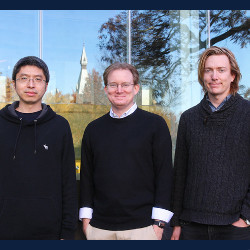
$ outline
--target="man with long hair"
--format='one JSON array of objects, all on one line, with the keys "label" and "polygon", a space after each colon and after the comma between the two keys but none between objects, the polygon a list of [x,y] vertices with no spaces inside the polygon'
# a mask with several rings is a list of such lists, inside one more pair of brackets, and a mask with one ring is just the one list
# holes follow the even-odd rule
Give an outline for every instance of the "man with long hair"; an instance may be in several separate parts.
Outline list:
[{"label": "man with long hair", "polygon": [[172,236],[172,240],[182,239],[187,240],[204,240],[215,239],[219,240],[242,239],[250,240],[250,124],[250,102],[242,98],[237,92],[239,88],[239,82],[241,75],[236,59],[230,50],[213,46],[205,50],[199,59],[198,79],[205,93],[204,97],[199,104],[184,112],[181,116],[178,129],[174,168],[173,217],[171,223],[174,228]]}]

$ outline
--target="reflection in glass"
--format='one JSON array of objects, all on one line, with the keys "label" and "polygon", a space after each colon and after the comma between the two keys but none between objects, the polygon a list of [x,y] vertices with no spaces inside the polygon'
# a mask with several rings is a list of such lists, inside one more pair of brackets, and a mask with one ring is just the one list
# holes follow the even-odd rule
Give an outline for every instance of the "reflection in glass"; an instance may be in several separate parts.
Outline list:
[{"label": "reflection in glass", "polygon": [[0,31],[2,35],[0,42],[0,106],[17,99],[11,83],[11,75],[14,64],[22,57],[29,55],[42,56],[50,70],[51,77],[46,94],[43,101],[51,105],[54,110],[70,121],[76,152],[76,159],[80,160],[80,148],[83,131],[89,122],[108,112],[110,106],[104,91],[102,76],[103,72],[108,65],[116,61],[126,62],[131,59],[131,63],[136,66],[140,74],[140,82],[141,88],[136,100],[139,107],[163,116],[170,128],[174,150],[179,118],[182,112],[198,103],[203,95],[197,79],[197,62],[200,54],[208,45],[209,37],[211,45],[225,46],[232,50],[236,56],[243,76],[239,93],[250,100],[249,45],[250,11],[238,10],[137,10],[130,11],[120,10],[46,10],[42,11],[34,10],[0,10]]}]

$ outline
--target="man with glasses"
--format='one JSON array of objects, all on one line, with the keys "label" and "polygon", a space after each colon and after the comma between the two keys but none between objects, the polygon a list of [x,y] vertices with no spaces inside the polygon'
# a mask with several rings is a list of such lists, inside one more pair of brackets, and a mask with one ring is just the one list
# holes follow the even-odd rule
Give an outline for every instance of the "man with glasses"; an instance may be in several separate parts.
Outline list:
[{"label": "man with glasses", "polygon": [[56,114],[50,107],[42,102],[42,98],[47,90],[49,79],[49,71],[47,66],[43,60],[33,56],[28,56],[19,60],[14,67],[12,77],[15,91],[19,97],[19,101],[7,105],[0,112],[0,239],[12,240],[73,239],[77,220],[77,204],[74,151],[73,142],[70,127],[66,119]]},{"label": "man with glasses", "polygon": [[138,108],[134,100],[139,90],[139,74],[135,67],[126,63],[114,63],[107,68],[103,75],[105,86],[104,90],[111,104],[111,109],[109,113],[90,123],[85,130],[82,141],[80,193],[81,200],[79,217],[83,222],[83,231],[88,240],[161,240],[164,225],[169,222],[173,214],[170,210],[170,199],[172,176],[172,148],[171,139],[168,127],[164,119],[158,115],[144,111]]}]

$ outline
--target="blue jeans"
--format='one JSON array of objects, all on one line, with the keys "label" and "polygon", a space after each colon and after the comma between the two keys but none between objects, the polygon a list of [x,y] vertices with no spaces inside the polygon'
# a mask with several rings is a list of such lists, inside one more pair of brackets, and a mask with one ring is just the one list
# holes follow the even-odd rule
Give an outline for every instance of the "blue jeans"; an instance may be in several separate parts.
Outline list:
[{"label": "blue jeans", "polygon": [[181,231],[180,240],[250,240],[250,226],[246,227],[236,227],[232,225],[208,225],[191,222],[183,222],[181,225]]}]

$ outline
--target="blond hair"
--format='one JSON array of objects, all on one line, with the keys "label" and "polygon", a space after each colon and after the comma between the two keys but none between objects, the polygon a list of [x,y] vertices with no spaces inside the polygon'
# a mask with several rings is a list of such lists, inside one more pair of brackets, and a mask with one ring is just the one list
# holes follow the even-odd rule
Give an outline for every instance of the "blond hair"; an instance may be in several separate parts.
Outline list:
[{"label": "blond hair", "polygon": [[198,71],[198,80],[202,87],[204,92],[206,93],[207,91],[204,85],[203,79],[204,75],[205,63],[208,57],[214,55],[225,55],[228,57],[231,69],[231,74],[235,76],[235,77],[230,87],[230,93],[233,94],[237,93],[239,89],[239,82],[241,78],[241,75],[240,70],[238,64],[234,55],[231,51],[227,49],[222,47],[212,46],[204,51],[201,55],[199,60]]}]

